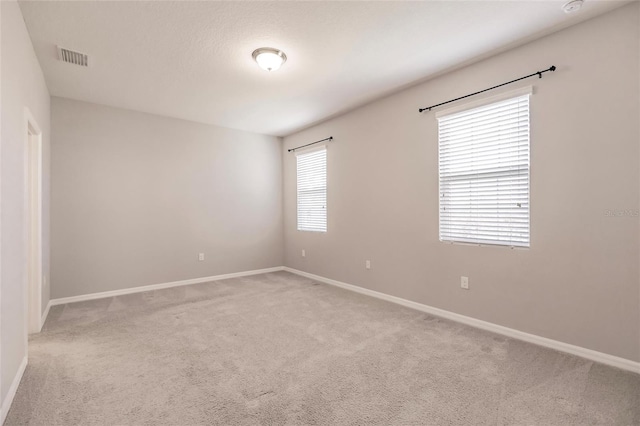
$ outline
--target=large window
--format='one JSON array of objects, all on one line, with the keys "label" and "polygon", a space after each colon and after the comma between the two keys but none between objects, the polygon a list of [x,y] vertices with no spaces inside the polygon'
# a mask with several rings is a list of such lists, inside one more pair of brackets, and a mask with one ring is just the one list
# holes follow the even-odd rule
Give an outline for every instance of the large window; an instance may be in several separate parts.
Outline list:
[{"label": "large window", "polygon": [[441,241],[528,247],[530,243],[529,188],[529,93],[474,108],[438,116],[439,136],[439,219]]},{"label": "large window", "polygon": [[326,161],[327,163],[326,146],[309,152],[302,152],[296,155],[297,163],[297,229],[301,231],[327,232],[327,187],[326,182],[327,172]]}]

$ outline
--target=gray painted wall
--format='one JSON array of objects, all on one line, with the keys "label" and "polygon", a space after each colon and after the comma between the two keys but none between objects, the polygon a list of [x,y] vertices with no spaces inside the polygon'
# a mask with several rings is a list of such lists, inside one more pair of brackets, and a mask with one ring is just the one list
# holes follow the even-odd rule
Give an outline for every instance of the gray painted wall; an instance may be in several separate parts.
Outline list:
[{"label": "gray painted wall", "polygon": [[[52,297],[57,298],[278,266],[283,264],[282,177],[281,142],[279,138],[52,97]],[[200,252],[205,253],[205,261],[197,261]]]},{"label": "gray painted wall", "polygon": [[[24,207],[25,203],[25,106],[31,111],[43,133],[43,274],[49,283],[49,184],[50,98],[41,69],[37,60],[18,5],[15,1],[1,1],[1,103],[0,157],[1,207],[0,231],[1,237],[0,260],[1,299],[0,316],[1,338],[0,344],[1,372],[1,400],[4,400],[21,363],[27,353],[25,334],[25,304],[26,290],[25,265],[26,259]],[[42,305],[43,311],[49,300],[49,286],[44,286],[42,293]]]},{"label": "gray painted wall", "polygon": [[[639,59],[638,3],[634,4],[398,93],[284,139],[283,151],[284,171],[285,260],[287,266],[549,338],[634,360],[640,361],[639,217],[606,217],[605,210],[639,209]],[[521,83],[536,87],[531,102],[531,248],[527,250],[445,244],[438,241],[438,200],[437,123],[433,112],[418,114],[417,108],[466,94],[553,65],[559,67],[557,72]],[[295,157],[285,149],[330,136],[336,138],[328,147],[328,232],[324,234],[296,231]],[[470,291],[460,289],[460,276],[470,276]],[[365,259],[372,261],[372,270],[365,270]]]}]

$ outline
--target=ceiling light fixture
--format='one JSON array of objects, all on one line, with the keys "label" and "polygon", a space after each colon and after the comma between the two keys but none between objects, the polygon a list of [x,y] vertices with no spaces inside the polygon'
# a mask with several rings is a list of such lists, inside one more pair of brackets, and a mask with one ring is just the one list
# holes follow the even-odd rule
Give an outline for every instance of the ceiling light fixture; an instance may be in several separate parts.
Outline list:
[{"label": "ceiling light fixture", "polygon": [[562,10],[563,8],[564,12],[568,14],[577,11],[583,6],[584,0],[573,0],[563,5]]},{"label": "ceiling light fixture", "polygon": [[286,55],[280,50],[272,48],[264,47],[265,48],[260,48],[253,51],[252,56],[253,58],[261,68],[267,71],[273,71],[279,69],[281,65],[285,63],[287,59]]}]

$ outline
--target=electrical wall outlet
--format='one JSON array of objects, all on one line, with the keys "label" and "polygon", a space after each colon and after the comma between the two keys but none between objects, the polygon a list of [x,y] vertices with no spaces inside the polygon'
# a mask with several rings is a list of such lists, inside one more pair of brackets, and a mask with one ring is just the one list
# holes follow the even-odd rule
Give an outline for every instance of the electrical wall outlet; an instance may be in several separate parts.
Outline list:
[{"label": "electrical wall outlet", "polygon": [[367,269],[371,269],[371,264],[370,260],[366,260],[365,264],[365,268]]},{"label": "electrical wall outlet", "polygon": [[203,253],[199,253],[198,260],[200,261],[204,261],[205,259],[205,254]]},{"label": "electrical wall outlet", "polygon": [[469,278],[464,276],[462,276],[461,279],[461,288],[464,289],[468,290],[469,288]]},{"label": "electrical wall outlet", "polygon": [[301,251],[301,255],[302,257],[306,257],[306,253],[305,249],[302,249]]}]

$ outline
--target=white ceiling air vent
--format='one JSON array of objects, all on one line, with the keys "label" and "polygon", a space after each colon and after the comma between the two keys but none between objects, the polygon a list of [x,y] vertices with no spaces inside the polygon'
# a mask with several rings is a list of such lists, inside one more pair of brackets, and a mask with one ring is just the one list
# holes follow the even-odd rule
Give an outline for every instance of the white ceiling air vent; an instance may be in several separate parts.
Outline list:
[{"label": "white ceiling air vent", "polygon": [[58,58],[60,61],[81,66],[86,67],[88,66],[88,55],[86,54],[74,51],[57,46],[58,54]]}]

